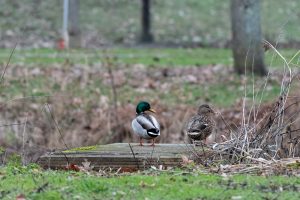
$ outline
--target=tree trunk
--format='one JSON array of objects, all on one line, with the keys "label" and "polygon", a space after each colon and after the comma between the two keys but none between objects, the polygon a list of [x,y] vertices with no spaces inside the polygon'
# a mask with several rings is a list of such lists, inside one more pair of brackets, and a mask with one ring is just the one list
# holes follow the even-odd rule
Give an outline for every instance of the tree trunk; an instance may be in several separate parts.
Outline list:
[{"label": "tree trunk", "polygon": [[69,3],[69,16],[68,14],[69,24],[68,30],[69,36],[69,44],[70,48],[80,48],[81,46],[81,36],[79,20],[79,0],[70,0]]},{"label": "tree trunk", "polygon": [[267,71],[264,64],[264,53],[262,47],[262,37],[260,21],[260,6],[261,0],[231,0],[231,12],[232,34],[232,46],[234,61],[234,68],[236,73],[240,74],[244,74],[247,72],[254,72],[255,74],[263,76],[267,74]]},{"label": "tree trunk", "polygon": [[151,4],[151,0],[142,0],[142,6],[141,10],[142,14],[141,22],[142,28],[141,38],[141,42],[148,43],[154,42],[153,41],[153,37],[151,33],[151,10],[150,12]]}]

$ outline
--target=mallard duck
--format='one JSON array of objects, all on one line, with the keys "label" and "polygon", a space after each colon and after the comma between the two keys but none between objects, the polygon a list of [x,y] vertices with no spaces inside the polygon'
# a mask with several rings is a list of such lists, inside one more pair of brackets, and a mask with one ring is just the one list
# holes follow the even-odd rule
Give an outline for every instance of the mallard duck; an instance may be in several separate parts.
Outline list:
[{"label": "mallard duck", "polygon": [[191,117],[188,122],[187,125],[186,130],[187,134],[191,139],[196,140],[205,140],[205,144],[206,143],[206,139],[212,132],[215,126],[215,122],[213,118],[215,113],[207,104],[202,104],[204,105],[199,106],[197,114]]},{"label": "mallard duck", "polygon": [[132,126],[134,133],[138,135],[140,138],[140,146],[144,146],[142,140],[145,139],[152,139],[152,143],[151,146],[154,146],[154,141],[156,137],[160,135],[160,126],[157,120],[151,115],[146,112],[149,111],[155,113],[155,110],[153,110],[148,102],[142,101],[143,102],[139,102],[136,108],[136,116],[133,120],[132,122]]}]

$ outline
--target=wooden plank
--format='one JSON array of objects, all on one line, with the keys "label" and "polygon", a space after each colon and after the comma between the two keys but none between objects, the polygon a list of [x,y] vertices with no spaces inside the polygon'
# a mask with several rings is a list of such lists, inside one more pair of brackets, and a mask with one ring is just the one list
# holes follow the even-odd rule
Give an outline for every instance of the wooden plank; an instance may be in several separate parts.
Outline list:
[{"label": "wooden plank", "polygon": [[192,151],[197,151],[200,156],[204,150],[200,147],[195,147],[189,144],[156,144],[154,147],[150,146],[140,146],[135,143],[130,145],[127,143],[116,143],[112,144],[78,148],[64,151],[60,151],[49,153],[40,157],[38,162],[42,167],[47,168],[57,169],[66,167],[69,164],[74,164],[82,167],[82,162],[90,162],[93,169],[98,170],[102,168],[129,168],[144,169],[153,166],[161,166],[165,167],[172,166],[179,166],[182,161],[181,155],[189,155],[193,154]]}]

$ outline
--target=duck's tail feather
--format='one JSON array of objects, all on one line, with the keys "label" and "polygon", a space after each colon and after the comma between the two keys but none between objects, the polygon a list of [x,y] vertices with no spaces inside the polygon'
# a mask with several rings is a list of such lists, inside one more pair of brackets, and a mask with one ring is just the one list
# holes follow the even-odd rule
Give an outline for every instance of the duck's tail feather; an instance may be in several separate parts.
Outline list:
[{"label": "duck's tail feather", "polygon": [[147,130],[148,135],[152,137],[156,137],[160,135],[160,133],[159,129],[155,128],[152,128]]}]

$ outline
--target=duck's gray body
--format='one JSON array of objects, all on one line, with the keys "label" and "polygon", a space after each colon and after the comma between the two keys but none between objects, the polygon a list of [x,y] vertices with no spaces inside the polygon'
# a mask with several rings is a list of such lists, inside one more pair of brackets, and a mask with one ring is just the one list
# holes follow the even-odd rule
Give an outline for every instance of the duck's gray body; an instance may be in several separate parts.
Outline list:
[{"label": "duck's gray body", "polygon": [[151,115],[149,115],[145,113],[141,113],[137,115],[137,116],[132,122],[132,126],[134,133],[138,135],[140,138],[147,139],[153,139],[160,135],[160,126],[156,119]]}]

